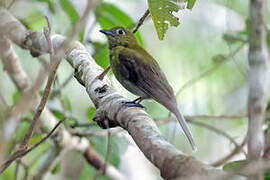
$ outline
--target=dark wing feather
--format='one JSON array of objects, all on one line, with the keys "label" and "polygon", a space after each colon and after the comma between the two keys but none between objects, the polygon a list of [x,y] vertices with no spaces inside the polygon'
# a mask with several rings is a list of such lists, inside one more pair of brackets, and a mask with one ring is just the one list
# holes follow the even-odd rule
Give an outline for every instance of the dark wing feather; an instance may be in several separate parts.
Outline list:
[{"label": "dark wing feather", "polygon": [[164,105],[165,102],[175,97],[174,96],[173,90],[169,84],[164,74],[161,69],[157,63],[145,50],[141,49],[137,52],[138,51],[126,48],[119,53],[119,59],[121,66],[120,70],[122,75],[127,79],[133,83],[141,90],[157,101]]},{"label": "dark wing feather", "polygon": [[122,75],[124,77],[136,85],[137,85],[138,81],[138,74],[135,70],[135,68],[136,66],[134,61],[130,58],[120,53],[119,56],[119,60],[121,64],[120,68],[120,72]]}]

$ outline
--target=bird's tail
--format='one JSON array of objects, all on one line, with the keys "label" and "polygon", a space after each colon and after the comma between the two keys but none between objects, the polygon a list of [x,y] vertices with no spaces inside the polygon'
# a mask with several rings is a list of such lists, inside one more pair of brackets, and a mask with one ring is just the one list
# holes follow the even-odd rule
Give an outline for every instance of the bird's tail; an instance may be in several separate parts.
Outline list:
[{"label": "bird's tail", "polygon": [[172,98],[170,99],[159,97],[160,98],[156,98],[156,101],[163,105],[176,116],[177,119],[190,143],[193,150],[196,151],[197,149],[196,145],[195,144],[194,140],[188,126],[186,121],[184,117],[180,112],[177,105],[176,98]]},{"label": "bird's tail", "polygon": [[191,145],[193,150],[196,151],[197,151],[197,147],[196,146],[193,138],[188,126],[184,117],[178,109],[174,112],[173,112],[175,115],[185,134],[187,137]]}]

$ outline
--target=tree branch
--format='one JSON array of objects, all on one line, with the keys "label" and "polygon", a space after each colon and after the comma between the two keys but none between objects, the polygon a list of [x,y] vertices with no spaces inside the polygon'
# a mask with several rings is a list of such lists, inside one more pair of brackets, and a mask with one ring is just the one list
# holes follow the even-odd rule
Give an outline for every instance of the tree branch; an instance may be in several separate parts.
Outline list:
[{"label": "tree branch", "polygon": [[240,145],[235,147],[229,154],[224,157],[220,159],[215,162],[211,163],[211,165],[215,167],[220,166],[227,162],[233,157],[237,154],[241,152],[242,151],[244,146],[245,146],[247,140],[246,136],[243,141]]},{"label": "tree branch", "polygon": [[188,81],[177,91],[176,96],[177,97],[187,88],[193,85],[198,82],[198,81],[211,74],[224,64],[226,63],[224,62],[226,62],[233,57],[244,47],[245,43],[243,43],[228,55],[221,60],[223,61],[221,61],[216,65],[205,71],[198,76]]},{"label": "tree branch", "polygon": [[[263,132],[264,116],[266,96],[266,92],[269,81],[269,76],[268,72],[269,70],[269,66],[268,51],[266,43],[266,33],[264,16],[265,12],[265,0],[250,0],[249,17],[250,15],[249,26],[249,52],[248,59],[249,63],[248,80],[249,89],[248,100],[248,115],[249,119],[248,128],[248,159],[251,161],[260,159],[263,153],[264,149],[264,136]],[[255,177],[250,177],[253,179],[263,179],[262,171]]]},{"label": "tree branch", "polygon": [[37,125],[38,120],[45,106],[49,96],[51,89],[51,87],[54,81],[57,69],[60,63],[60,59],[56,58],[54,53],[54,49],[50,38],[51,28],[50,23],[47,17],[46,18],[48,25],[48,29],[46,28],[44,28],[44,35],[47,41],[49,49],[50,57],[50,67],[49,71],[50,71],[47,83],[45,88],[44,93],[41,99],[39,106],[38,106],[33,119],[29,128],[21,143],[19,148],[20,150],[25,149],[27,148],[29,140],[30,140],[34,132]]},{"label": "tree branch", "polygon": [[53,129],[43,138],[37,143],[31,147],[32,148],[27,149],[27,145],[25,149],[21,149],[17,150],[13,153],[12,154],[8,159],[8,160],[1,165],[0,169],[0,173],[1,175],[3,171],[7,168],[8,168],[11,163],[17,159],[22,157],[26,155],[37,147],[48,139],[54,132],[57,128],[63,121],[64,120],[59,121]]},{"label": "tree branch", "polygon": [[74,75],[74,73],[71,73],[65,81],[61,84],[60,84],[58,88],[51,93],[50,97],[52,98],[58,95],[59,95],[63,88],[65,88],[65,87],[72,79]]},{"label": "tree branch", "polygon": [[49,171],[53,163],[60,153],[61,152],[60,149],[57,144],[53,144],[44,156],[45,156],[43,161],[41,163],[39,167],[36,171],[32,179],[35,180],[39,180],[43,179],[43,178],[47,172],[48,171]]},{"label": "tree branch", "polygon": [[[245,154],[246,154],[242,148],[240,144],[240,147],[236,141],[235,141],[233,137],[232,137],[224,131],[217,128],[211,125],[209,125],[205,123],[197,121],[194,121],[193,118],[196,119],[197,117],[198,116],[185,116],[186,119],[188,123],[205,128],[218,134],[229,140],[233,145],[234,143],[235,148],[239,149],[239,151],[241,151]],[[170,117],[169,118],[161,119],[157,121],[157,124],[160,125],[168,122],[173,121],[175,122],[174,118]],[[224,115],[223,117],[225,117]]]},{"label": "tree branch", "polygon": [[138,23],[132,32],[133,33],[135,34],[143,23],[144,23],[145,19],[147,18],[150,13],[149,9],[148,8],[142,17],[141,17]]}]

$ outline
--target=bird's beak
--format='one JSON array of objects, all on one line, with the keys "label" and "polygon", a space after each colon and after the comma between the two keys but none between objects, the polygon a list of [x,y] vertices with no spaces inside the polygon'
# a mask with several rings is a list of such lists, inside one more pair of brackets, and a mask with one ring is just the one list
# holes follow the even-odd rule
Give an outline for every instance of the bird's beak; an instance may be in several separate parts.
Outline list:
[{"label": "bird's beak", "polygon": [[103,30],[100,30],[100,32],[108,36],[112,36],[114,34],[109,30],[105,29],[101,29]]}]

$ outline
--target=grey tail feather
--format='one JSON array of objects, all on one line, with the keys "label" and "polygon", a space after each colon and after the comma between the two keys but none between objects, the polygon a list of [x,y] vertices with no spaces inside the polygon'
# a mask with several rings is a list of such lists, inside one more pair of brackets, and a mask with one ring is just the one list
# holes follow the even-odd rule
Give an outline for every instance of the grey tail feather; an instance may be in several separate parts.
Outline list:
[{"label": "grey tail feather", "polygon": [[197,151],[197,147],[196,146],[193,138],[186,121],[184,117],[178,109],[177,106],[176,98],[175,97],[170,99],[159,97],[160,98],[155,98],[159,103],[163,105],[170,111],[175,115],[185,134],[187,138],[190,143],[193,150],[193,151]]},{"label": "grey tail feather", "polygon": [[191,133],[188,126],[186,121],[184,117],[180,112],[178,109],[174,112],[173,112],[175,115],[178,121],[182,128],[190,143],[193,150],[193,151],[197,151],[197,148]]}]

